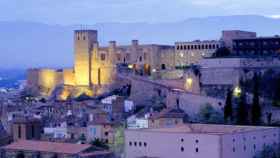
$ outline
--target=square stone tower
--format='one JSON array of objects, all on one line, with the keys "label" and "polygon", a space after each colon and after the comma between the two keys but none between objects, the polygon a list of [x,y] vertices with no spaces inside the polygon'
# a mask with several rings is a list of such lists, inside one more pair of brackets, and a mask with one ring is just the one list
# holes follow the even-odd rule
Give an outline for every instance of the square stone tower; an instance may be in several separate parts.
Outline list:
[{"label": "square stone tower", "polygon": [[91,65],[91,59],[90,61],[91,56],[91,52],[93,48],[93,45],[98,42],[97,35],[97,31],[95,30],[76,30],[74,35],[75,55],[75,66],[74,64],[75,77],[77,86],[90,86],[91,76],[90,74],[91,70],[90,71]]}]

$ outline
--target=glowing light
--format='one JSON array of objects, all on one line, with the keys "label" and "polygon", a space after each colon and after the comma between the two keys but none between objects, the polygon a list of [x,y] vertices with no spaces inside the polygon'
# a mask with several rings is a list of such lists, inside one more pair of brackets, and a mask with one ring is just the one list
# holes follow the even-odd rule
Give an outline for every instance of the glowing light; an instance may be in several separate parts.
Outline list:
[{"label": "glowing light", "polygon": [[152,72],[156,72],[157,70],[156,69],[152,69]]},{"label": "glowing light", "polygon": [[180,57],[184,57],[184,54],[182,53],[180,53]]},{"label": "glowing light", "polygon": [[234,96],[239,97],[241,95],[242,91],[240,87],[238,86],[234,88],[234,93],[233,91],[234,95]]},{"label": "glowing light", "polygon": [[187,78],[186,81],[186,85],[185,86],[186,90],[191,90],[192,88],[193,83],[193,79],[191,78]]},{"label": "glowing light", "polygon": [[129,64],[128,67],[129,69],[133,69],[133,65],[131,64]]}]

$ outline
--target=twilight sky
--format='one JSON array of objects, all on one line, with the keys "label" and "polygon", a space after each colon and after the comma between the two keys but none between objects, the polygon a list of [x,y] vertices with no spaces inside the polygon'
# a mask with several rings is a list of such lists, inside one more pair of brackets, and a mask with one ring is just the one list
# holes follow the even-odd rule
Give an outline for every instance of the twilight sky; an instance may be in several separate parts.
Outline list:
[{"label": "twilight sky", "polygon": [[52,24],[92,24],[102,22],[165,22],[180,21],[188,18],[195,17],[217,16],[230,15],[240,15],[249,14],[269,16],[276,17],[280,17],[280,4],[279,0],[0,0],[0,21],[25,21],[42,22]]}]

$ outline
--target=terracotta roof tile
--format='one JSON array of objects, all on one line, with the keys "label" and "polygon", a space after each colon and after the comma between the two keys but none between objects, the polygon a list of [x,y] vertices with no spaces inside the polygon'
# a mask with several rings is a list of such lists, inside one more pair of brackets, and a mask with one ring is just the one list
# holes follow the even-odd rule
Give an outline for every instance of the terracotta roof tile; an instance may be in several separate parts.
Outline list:
[{"label": "terracotta roof tile", "polygon": [[2,147],[3,149],[12,150],[19,150],[34,151],[45,152],[56,153],[73,154],[77,154],[91,147],[91,145],[83,144],[79,144],[61,143],[52,142],[42,141],[38,141],[24,140],[20,140],[9,145]]}]

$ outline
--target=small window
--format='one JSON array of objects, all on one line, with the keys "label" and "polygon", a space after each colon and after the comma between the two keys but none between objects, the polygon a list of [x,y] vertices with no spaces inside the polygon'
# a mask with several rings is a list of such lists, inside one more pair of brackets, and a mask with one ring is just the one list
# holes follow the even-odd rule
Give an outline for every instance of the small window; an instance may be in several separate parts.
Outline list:
[{"label": "small window", "polygon": [[140,56],[139,59],[140,62],[142,62],[142,56]]},{"label": "small window", "polygon": [[196,143],[199,143],[199,140],[196,140]]},{"label": "small window", "polygon": [[246,151],[246,147],[245,144],[243,148],[244,150],[245,151]]},{"label": "small window", "polygon": [[103,62],[106,58],[106,56],[103,52],[101,55],[101,59]]},{"label": "small window", "polygon": [[197,148],[195,150],[197,154],[199,151],[199,149]]},{"label": "small window", "polygon": [[107,136],[108,136],[108,132],[105,132],[104,135]]},{"label": "small window", "polygon": [[134,146],[137,146],[137,142],[134,142]]},{"label": "small window", "polygon": [[129,146],[132,146],[132,142],[129,142]]},{"label": "small window", "polygon": [[185,151],[184,150],[184,147],[181,147],[181,152]]},{"label": "small window", "polygon": [[254,150],[256,150],[256,144],[253,145]]},{"label": "small window", "polygon": [[236,150],[234,146],[232,150],[233,150],[234,153]]},{"label": "small window", "polygon": [[141,147],[142,146],[142,142],[139,142],[139,146]]},{"label": "small window", "polygon": [[184,140],[185,139],[181,138],[181,142],[184,142]]},{"label": "small window", "polygon": [[144,145],[145,148],[147,145],[147,143],[146,142],[143,143]]},{"label": "small window", "polygon": [[233,139],[233,142],[235,142],[235,139]]}]

